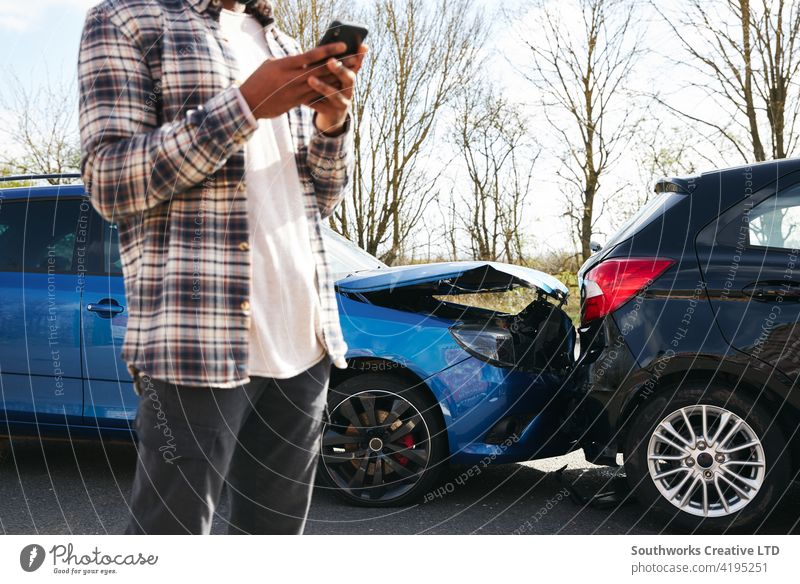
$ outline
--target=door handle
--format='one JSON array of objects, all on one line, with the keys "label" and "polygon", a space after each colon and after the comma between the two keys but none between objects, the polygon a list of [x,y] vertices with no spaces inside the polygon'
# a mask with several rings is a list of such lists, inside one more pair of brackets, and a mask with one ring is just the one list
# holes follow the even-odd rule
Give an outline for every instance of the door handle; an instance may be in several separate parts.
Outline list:
[{"label": "door handle", "polygon": [[764,281],[753,283],[745,287],[742,291],[745,295],[757,301],[774,301],[780,298],[784,301],[800,301],[800,282],[788,281]]},{"label": "door handle", "polygon": [[89,303],[87,306],[87,310],[95,313],[102,318],[111,318],[123,312],[125,308],[112,298],[104,298],[95,303]]}]

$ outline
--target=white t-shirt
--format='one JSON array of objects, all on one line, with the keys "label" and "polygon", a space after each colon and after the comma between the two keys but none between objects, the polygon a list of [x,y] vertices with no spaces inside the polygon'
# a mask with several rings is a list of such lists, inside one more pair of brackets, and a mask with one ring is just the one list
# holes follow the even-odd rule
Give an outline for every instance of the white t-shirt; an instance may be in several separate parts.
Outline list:
[{"label": "white t-shirt", "polygon": [[[316,266],[311,247],[308,221],[304,205],[304,196],[295,159],[295,143],[290,131],[288,116],[283,115],[276,118],[259,121],[259,128],[245,145],[246,169],[245,174],[251,255],[251,313],[249,375],[284,379],[298,375],[317,363],[325,354],[325,348],[319,337],[321,329],[321,307],[316,281]],[[222,10],[220,16],[221,31],[235,57],[242,81],[272,55],[267,37],[255,18],[242,12]]]}]

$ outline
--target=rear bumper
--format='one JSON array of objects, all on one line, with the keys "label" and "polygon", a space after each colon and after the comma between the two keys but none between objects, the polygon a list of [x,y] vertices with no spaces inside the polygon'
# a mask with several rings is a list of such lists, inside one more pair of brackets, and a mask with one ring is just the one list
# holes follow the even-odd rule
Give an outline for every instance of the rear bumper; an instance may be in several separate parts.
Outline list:
[{"label": "rear bumper", "polygon": [[640,368],[613,317],[607,316],[599,323],[581,332],[581,342],[582,352],[577,364],[574,376],[574,393],[569,405],[568,433],[584,451],[588,461],[600,464],[615,464],[616,455],[620,448],[622,422],[621,417],[626,397],[625,382]]},{"label": "rear bumper", "polygon": [[454,464],[474,464],[480,462],[509,463],[564,454],[572,449],[574,443],[564,431],[563,413],[571,395],[565,383],[565,376],[554,372],[525,372],[499,368],[471,357],[429,378],[427,382],[439,401],[446,424],[450,451],[450,462]]}]

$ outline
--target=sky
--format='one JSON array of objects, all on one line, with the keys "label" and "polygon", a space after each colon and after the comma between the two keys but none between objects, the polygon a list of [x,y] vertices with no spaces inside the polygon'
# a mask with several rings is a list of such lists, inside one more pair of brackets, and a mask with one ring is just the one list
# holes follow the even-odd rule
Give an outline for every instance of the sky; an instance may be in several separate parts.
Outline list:
[{"label": "sky", "polygon": [[[537,184],[526,221],[526,232],[539,253],[572,247],[568,226],[562,216],[564,205],[563,185],[557,180],[555,172],[561,152],[548,139],[549,130],[533,102],[530,83],[523,76],[529,55],[521,39],[537,33],[537,16],[535,11],[528,11],[526,0],[503,0],[502,7],[522,8],[513,24],[500,24],[486,49],[491,66],[487,74],[493,75],[502,91],[510,98],[524,105],[535,134],[542,144],[543,155],[536,168]],[[98,0],[0,0],[0,50],[4,65],[0,65],[0,91],[12,74],[31,87],[37,87],[50,81],[69,83],[75,79],[78,46],[85,13]],[[679,64],[672,62],[670,54],[676,44],[663,25],[644,20],[636,25],[648,28],[648,38],[657,49],[643,65],[634,82],[638,89],[645,89],[665,79],[678,76]],[[606,180],[606,185],[633,183],[637,181],[635,159],[631,156],[625,156]],[[676,98],[676,105],[684,104],[698,112],[713,106],[703,94],[683,89]],[[611,232],[620,219],[612,208],[608,218],[600,227],[602,231]],[[478,0],[484,7],[492,9],[501,5],[499,0]],[[0,123],[11,123],[7,113],[0,107]],[[579,17],[564,13],[566,19]]]},{"label": "sky", "polygon": [[[65,87],[76,79],[77,56],[81,32],[86,11],[98,2],[96,0],[0,0],[0,54],[3,58],[0,68],[0,124],[6,125],[15,123],[14,117],[3,107],[3,99],[10,99],[7,92],[17,80],[31,90],[52,83]],[[0,132],[0,146],[6,154],[15,152],[7,139]],[[77,136],[77,98],[76,94],[73,119]]]},{"label": "sky", "polygon": [[86,10],[95,4],[97,0],[0,0],[0,49],[6,69],[11,63],[14,71],[26,82],[43,83],[48,73],[66,79],[74,78],[80,35]]}]

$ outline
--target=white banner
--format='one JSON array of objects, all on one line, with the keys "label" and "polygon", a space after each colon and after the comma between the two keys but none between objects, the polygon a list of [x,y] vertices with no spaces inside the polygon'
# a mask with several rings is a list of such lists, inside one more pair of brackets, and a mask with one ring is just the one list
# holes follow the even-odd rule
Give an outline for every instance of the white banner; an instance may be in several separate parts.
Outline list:
[{"label": "white banner", "polygon": [[452,583],[495,582],[510,576],[522,582],[546,581],[547,577],[575,583],[581,577],[590,582],[641,581],[667,581],[679,574],[680,582],[797,582],[800,539],[788,536],[378,536],[232,537],[140,536],[5,536],[0,539],[0,573],[7,582],[19,583],[55,580],[77,582],[166,582],[168,578],[199,578],[203,582],[232,583],[255,577],[261,582],[344,582],[397,581],[429,582],[438,576]]}]

